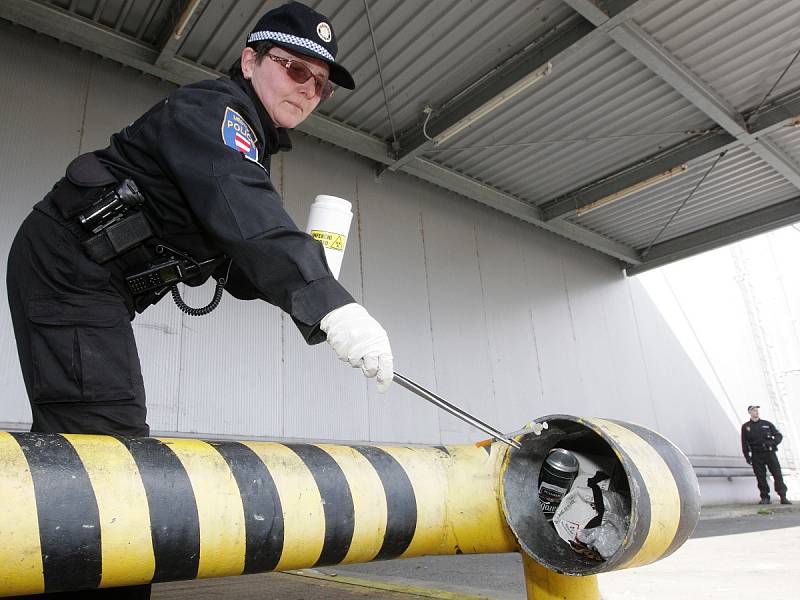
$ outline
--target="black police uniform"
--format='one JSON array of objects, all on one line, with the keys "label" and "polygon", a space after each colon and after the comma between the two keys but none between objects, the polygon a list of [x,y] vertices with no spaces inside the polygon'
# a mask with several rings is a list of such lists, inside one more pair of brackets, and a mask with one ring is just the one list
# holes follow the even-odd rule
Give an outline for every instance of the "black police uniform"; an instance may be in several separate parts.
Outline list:
[{"label": "black police uniform", "polygon": [[[112,136],[110,146],[72,162],[65,177],[22,224],[9,253],[8,294],[24,378],[33,409],[33,430],[138,435],[146,435],[144,393],[139,362],[129,319],[163,297],[152,294],[133,296],[125,283],[125,274],[157,258],[155,247],[160,243],[176,248],[200,261],[225,254],[233,260],[226,290],[239,299],[264,299],[289,313],[309,344],[325,340],[318,323],[327,312],[354,301],[328,270],[322,245],[297,228],[282,206],[282,200],[269,179],[269,155],[291,147],[286,130],[275,128],[248,80],[221,78],[181,87],[121,132]],[[89,258],[80,243],[90,235],[75,219],[66,219],[65,213],[103,187],[130,176],[147,197],[141,208],[153,232],[153,238],[101,265]]]},{"label": "black police uniform", "polygon": [[783,480],[780,464],[776,454],[777,446],[781,443],[783,436],[772,423],[763,419],[757,421],[749,420],[742,425],[741,432],[742,451],[747,462],[751,464],[756,477],[760,494],[762,499],[770,499],[770,490],[766,475],[767,468],[772,476],[776,493],[782,498],[786,496],[787,488]]},{"label": "black police uniform", "polygon": [[[33,414],[32,431],[148,436],[142,371],[130,322],[135,315],[164,297],[153,294],[132,295],[124,275],[160,258],[155,249],[160,243],[175,248],[199,261],[224,255],[232,260],[226,290],[239,299],[262,299],[288,312],[309,344],[326,339],[318,324],[326,313],[355,300],[335,279],[327,266],[322,245],[299,229],[285,211],[269,176],[269,156],[292,147],[285,129],[275,128],[249,81],[238,77],[205,81],[179,88],[118,134],[113,135],[109,147],[75,159],[64,177],[23,222],[10,250],[7,275],[8,296],[22,370]],[[77,217],[99,194],[125,178],[132,178],[147,198],[140,208],[154,235],[103,264],[91,259],[81,244],[93,235],[79,224]],[[132,597],[149,597],[148,586],[132,589]],[[188,283],[199,284],[211,274],[205,273]],[[109,590],[115,598],[124,597],[122,589]]]}]

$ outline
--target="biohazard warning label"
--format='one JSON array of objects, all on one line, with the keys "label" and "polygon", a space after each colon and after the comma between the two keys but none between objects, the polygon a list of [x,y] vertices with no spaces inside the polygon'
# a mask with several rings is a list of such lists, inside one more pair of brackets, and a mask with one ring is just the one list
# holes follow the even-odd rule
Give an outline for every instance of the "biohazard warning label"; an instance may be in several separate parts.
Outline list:
[{"label": "biohazard warning label", "polygon": [[312,230],[310,233],[313,238],[321,242],[325,248],[341,251],[344,251],[346,240],[346,235],[319,230]]}]

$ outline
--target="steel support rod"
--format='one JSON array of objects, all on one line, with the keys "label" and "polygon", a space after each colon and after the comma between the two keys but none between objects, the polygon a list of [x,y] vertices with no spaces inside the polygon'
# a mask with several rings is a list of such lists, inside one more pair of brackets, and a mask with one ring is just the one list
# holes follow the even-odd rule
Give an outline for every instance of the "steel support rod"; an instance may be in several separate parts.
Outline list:
[{"label": "steel support rod", "polygon": [[403,387],[465,422],[489,434],[498,440],[508,445],[518,449],[521,447],[519,443],[512,439],[507,438],[505,434],[483,422],[472,415],[452,404],[430,391],[395,371],[393,380]]},{"label": "steel support rod", "polygon": [[596,575],[577,577],[563,575],[544,567],[523,552],[522,556],[527,596],[527,600],[602,600]]}]

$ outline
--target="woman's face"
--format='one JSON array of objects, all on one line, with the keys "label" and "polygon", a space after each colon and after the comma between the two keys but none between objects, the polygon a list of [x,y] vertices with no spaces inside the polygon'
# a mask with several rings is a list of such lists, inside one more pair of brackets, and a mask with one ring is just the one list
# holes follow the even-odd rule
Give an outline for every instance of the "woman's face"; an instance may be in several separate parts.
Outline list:
[{"label": "woman's face", "polygon": [[[302,123],[320,102],[320,97],[316,94],[314,76],[303,83],[297,83],[290,77],[284,64],[265,56],[259,65],[256,60],[256,52],[248,47],[243,50],[241,61],[242,71],[246,79],[250,80],[262,104],[276,126],[291,129]],[[277,57],[302,62],[315,76],[327,80],[329,73],[329,67],[324,61],[295,54],[279,47],[272,47],[268,53]]]}]

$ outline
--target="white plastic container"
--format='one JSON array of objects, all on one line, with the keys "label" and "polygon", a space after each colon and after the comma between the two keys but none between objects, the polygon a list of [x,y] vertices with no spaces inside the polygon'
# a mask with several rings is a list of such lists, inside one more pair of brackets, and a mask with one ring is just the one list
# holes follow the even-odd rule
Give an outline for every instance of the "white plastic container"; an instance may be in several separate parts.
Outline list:
[{"label": "white plastic container", "polygon": [[328,265],[334,277],[338,279],[353,215],[351,202],[338,197],[326,195],[317,195],[311,206],[306,232],[323,244]]}]

